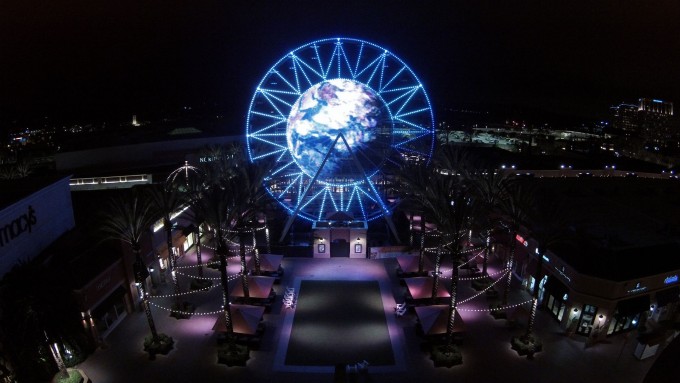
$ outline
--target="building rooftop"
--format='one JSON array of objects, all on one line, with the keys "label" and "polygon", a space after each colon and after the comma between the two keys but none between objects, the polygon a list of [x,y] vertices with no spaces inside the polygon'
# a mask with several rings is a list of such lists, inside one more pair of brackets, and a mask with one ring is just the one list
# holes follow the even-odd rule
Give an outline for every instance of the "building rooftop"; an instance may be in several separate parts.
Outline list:
[{"label": "building rooftop", "polygon": [[5,208],[38,191],[48,186],[65,177],[64,175],[52,175],[50,176],[39,176],[41,177],[31,176],[18,179],[4,180],[0,180],[0,210]]},{"label": "building rooftop", "polygon": [[544,203],[561,203],[564,208],[559,212],[567,223],[564,241],[549,248],[581,273],[607,279],[619,281],[657,274],[680,268],[680,181],[673,179],[613,178],[595,177],[591,178],[551,178],[535,179],[539,192],[546,198],[539,198]]}]

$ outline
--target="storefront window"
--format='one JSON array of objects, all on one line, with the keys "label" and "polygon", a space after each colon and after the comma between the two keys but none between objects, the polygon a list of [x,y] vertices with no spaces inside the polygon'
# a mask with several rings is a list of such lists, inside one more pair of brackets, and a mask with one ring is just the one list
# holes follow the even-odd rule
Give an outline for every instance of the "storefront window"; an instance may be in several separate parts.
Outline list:
[{"label": "storefront window", "polygon": [[615,315],[613,320],[612,320],[608,329],[607,335],[617,334],[623,332],[637,328],[639,323],[640,313],[628,316]]},{"label": "storefront window", "polygon": [[588,335],[591,333],[594,320],[597,310],[597,306],[588,305],[584,305],[583,308],[581,317],[580,322],[577,328],[577,332],[582,335]]},{"label": "storefront window", "polygon": [[126,314],[124,298],[125,300],[125,293],[122,288],[118,288],[107,298],[92,311],[92,316],[97,330],[101,337],[105,337]]}]

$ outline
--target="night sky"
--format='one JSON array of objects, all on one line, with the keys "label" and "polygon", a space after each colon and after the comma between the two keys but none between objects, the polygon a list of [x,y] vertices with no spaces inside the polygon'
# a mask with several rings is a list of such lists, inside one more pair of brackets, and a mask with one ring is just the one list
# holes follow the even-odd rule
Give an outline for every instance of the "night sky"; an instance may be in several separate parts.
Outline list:
[{"label": "night sky", "polygon": [[140,114],[203,103],[215,103],[240,130],[255,87],[270,66],[289,51],[314,39],[339,36],[366,39],[390,50],[410,65],[426,86],[436,108],[466,105],[506,105],[535,108],[568,115],[593,116],[604,113],[610,105],[647,96],[680,103],[680,2],[630,1],[395,1],[255,1],[94,0],[70,1],[3,0],[0,4],[0,111],[3,117],[50,115],[68,117]]}]

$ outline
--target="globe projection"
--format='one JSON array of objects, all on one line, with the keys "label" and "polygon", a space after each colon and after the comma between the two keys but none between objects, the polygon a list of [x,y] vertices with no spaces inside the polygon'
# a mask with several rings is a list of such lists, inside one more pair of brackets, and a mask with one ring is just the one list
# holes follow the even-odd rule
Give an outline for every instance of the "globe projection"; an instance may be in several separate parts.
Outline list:
[{"label": "globe projection", "polygon": [[401,59],[378,45],[362,40],[346,38],[331,38],[314,41],[296,48],[283,56],[267,71],[257,86],[250,103],[246,123],[247,148],[250,161],[267,167],[269,173],[264,183],[267,192],[292,215],[311,221],[318,221],[335,212],[341,212],[355,220],[370,221],[389,214],[400,199],[393,179],[404,160],[429,162],[435,140],[434,120],[429,100],[424,87],[415,74]]},{"label": "globe projection", "polygon": [[[331,79],[314,85],[302,94],[292,107],[288,119],[286,134],[288,149],[297,164],[304,173],[312,177],[319,171],[319,179],[330,181],[334,179],[353,179],[352,169],[356,164],[343,165],[354,160],[352,154],[356,156],[361,165],[359,171],[365,171],[371,174],[378,170],[390,148],[392,124],[384,104],[376,93],[363,84],[349,79]],[[327,162],[321,166],[325,157]]]}]

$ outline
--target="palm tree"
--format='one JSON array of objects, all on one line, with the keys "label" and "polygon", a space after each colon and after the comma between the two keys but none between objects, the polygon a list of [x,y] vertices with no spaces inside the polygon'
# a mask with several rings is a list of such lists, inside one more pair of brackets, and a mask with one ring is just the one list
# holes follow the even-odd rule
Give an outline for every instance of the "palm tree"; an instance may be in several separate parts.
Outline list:
[{"label": "palm tree", "polygon": [[174,286],[175,302],[175,309],[181,310],[182,306],[180,300],[180,288],[178,279],[176,274],[177,260],[177,255],[174,250],[172,236],[172,232],[173,226],[171,218],[172,215],[186,206],[187,202],[183,195],[177,192],[175,189],[167,188],[161,185],[154,185],[147,189],[148,196],[151,203],[151,212],[162,220],[164,229],[166,234],[166,243],[168,251],[169,267]]},{"label": "palm tree", "polygon": [[229,249],[226,241],[232,237],[232,229],[237,218],[238,212],[235,206],[234,190],[229,186],[223,183],[207,184],[205,189],[201,193],[201,198],[195,199],[192,205],[195,213],[201,216],[212,231],[214,240],[216,245],[216,253],[220,262],[219,266],[221,285],[222,283],[223,312],[227,329],[227,334],[232,335],[233,329],[229,304],[229,291],[227,270]]},{"label": "palm tree", "polygon": [[492,168],[488,168],[484,170],[475,172],[471,176],[471,181],[472,190],[478,203],[477,206],[477,211],[475,215],[480,222],[481,230],[485,245],[482,271],[482,275],[487,275],[487,270],[488,258],[490,250],[490,240],[492,231],[494,226],[493,218],[493,213],[498,207],[504,191],[505,186],[510,180],[507,175]]},{"label": "palm tree", "polygon": [[135,277],[135,281],[141,292],[143,306],[154,343],[158,343],[160,339],[151,313],[145,281],[149,274],[148,270],[141,256],[141,240],[155,221],[150,202],[134,188],[133,194],[127,198],[119,197],[110,200],[108,211],[102,222],[102,230],[112,238],[128,243],[131,247],[136,260],[133,266]]},{"label": "palm tree", "polygon": [[413,214],[413,211],[420,211],[420,246],[418,268],[418,274],[423,274],[425,254],[425,228],[426,222],[425,217],[426,207],[423,199],[427,190],[428,185],[432,176],[431,171],[421,164],[404,163],[399,173],[399,178],[404,189],[403,198],[400,203],[402,209],[409,211]]},{"label": "palm tree", "polygon": [[534,277],[535,281],[532,293],[532,302],[531,313],[529,323],[525,335],[525,339],[531,336],[533,329],[538,301],[539,285],[542,278],[542,270],[543,258],[548,248],[568,240],[568,232],[566,231],[569,225],[569,221],[564,213],[568,210],[563,200],[558,198],[550,198],[544,193],[539,193],[535,199],[534,209],[531,210],[527,219],[527,226],[529,227],[531,238],[537,241],[537,248],[538,252],[537,256],[538,262]]},{"label": "palm tree", "polygon": [[499,205],[501,211],[508,225],[510,232],[509,244],[510,248],[510,252],[506,262],[506,267],[508,271],[507,281],[504,290],[502,301],[502,306],[506,306],[507,304],[512,278],[512,267],[514,260],[514,256],[516,249],[516,237],[521,226],[526,223],[528,212],[534,204],[534,192],[531,186],[518,180],[505,183]]},{"label": "palm tree", "polygon": [[[46,265],[34,259],[30,261],[17,263],[2,279],[0,306],[2,313],[1,329],[4,353],[20,381],[45,381],[50,379],[54,373],[55,365],[62,374],[66,368],[78,362],[80,357],[93,346],[81,324],[80,311],[72,293],[71,287],[67,282],[68,270],[61,270],[61,264]],[[66,349],[76,360],[64,359]],[[7,374],[0,374],[5,379]]]},{"label": "palm tree", "polygon": [[440,175],[433,176],[423,200],[423,204],[427,209],[440,235],[438,254],[436,258],[433,285],[433,300],[437,295],[438,275],[443,251],[447,252],[451,255],[452,275],[450,288],[449,313],[449,320],[447,328],[447,346],[451,345],[453,338],[453,332],[457,302],[458,267],[461,259],[462,241],[465,236],[474,201],[471,197],[467,180],[459,175]]},{"label": "palm tree", "polygon": [[[237,200],[236,207],[238,211],[236,226],[238,228],[242,282],[246,299],[249,297],[247,284],[246,253],[246,246],[245,239],[248,234],[255,235],[254,228],[256,225],[256,218],[258,213],[263,210],[268,200],[268,196],[263,186],[264,179],[269,168],[260,164],[258,165],[250,163],[240,163],[230,181],[237,192],[236,195]],[[260,274],[260,267],[259,252],[254,251],[255,258],[256,274]]]}]

